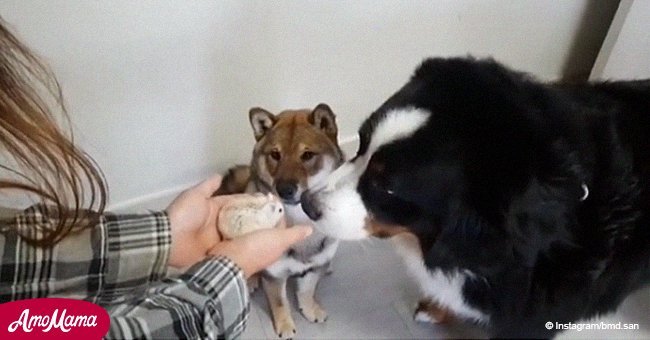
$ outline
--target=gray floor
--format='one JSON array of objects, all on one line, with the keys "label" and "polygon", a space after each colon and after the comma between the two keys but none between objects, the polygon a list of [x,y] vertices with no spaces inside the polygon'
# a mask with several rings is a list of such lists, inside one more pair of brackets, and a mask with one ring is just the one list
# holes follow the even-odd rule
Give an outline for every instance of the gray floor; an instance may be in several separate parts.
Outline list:
[{"label": "gray floor", "polygon": [[[379,240],[368,240],[360,243],[342,242],[333,263],[331,274],[323,278],[317,290],[317,298],[328,313],[328,319],[325,323],[313,324],[303,318],[296,308],[292,284],[288,287],[297,334],[296,339],[318,338],[325,339],[394,339],[419,338],[485,337],[479,330],[470,327],[452,328],[413,322],[412,317],[417,297],[415,286],[407,277],[401,262],[388,242]],[[247,330],[242,337],[246,339],[257,338],[278,339],[273,329],[266,299],[262,291],[258,288],[253,295],[252,309]]]},{"label": "gray floor", "polygon": [[[417,299],[415,286],[407,277],[399,259],[388,242],[377,240],[370,240],[360,243],[342,243],[333,263],[333,273],[322,280],[317,291],[317,297],[329,314],[328,320],[321,324],[313,324],[305,320],[295,307],[292,285],[289,285],[289,295],[292,303],[293,317],[296,323],[297,339],[319,338],[324,339],[386,339],[441,338],[484,338],[485,334],[479,329],[466,325],[437,325],[417,323],[412,320],[412,314]],[[650,290],[645,290],[628,299],[617,315],[610,317],[609,321],[617,322],[640,323],[640,331],[601,331],[566,334],[567,338],[579,337],[584,338],[650,338]],[[244,339],[278,339],[273,329],[264,294],[259,288],[253,295],[251,312],[247,329],[243,335]]]}]

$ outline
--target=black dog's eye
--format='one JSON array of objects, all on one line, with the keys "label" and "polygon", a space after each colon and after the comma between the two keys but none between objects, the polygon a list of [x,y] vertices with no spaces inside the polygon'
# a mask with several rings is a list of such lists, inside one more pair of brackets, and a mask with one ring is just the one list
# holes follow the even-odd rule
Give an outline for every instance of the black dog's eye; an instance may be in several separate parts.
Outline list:
[{"label": "black dog's eye", "polygon": [[375,188],[375,190],[379,191],[388,195],[394,195],[394,191],[388,187],[387,186],[383,181],[379,181],[378,179],[373,179],[370,181],[371,185]]},{"label": "black dog's eye", "polygon": [[273,160],[278,161],[281,159],[281,153],[279,151],[275,150],[273,150],[272,152],[271,150],[270,156]]},{"label": "black dog's eye", "polygon": [[309,151],[305,151],[301,156],[301,160],[305,162],[311,160],[316,154],[313,152]]}]

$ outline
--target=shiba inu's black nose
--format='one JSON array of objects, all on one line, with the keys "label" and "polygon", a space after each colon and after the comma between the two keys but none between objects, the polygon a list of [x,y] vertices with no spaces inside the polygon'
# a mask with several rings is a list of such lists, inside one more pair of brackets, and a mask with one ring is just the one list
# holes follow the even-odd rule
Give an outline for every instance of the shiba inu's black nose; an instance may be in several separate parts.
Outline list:
[{"label": "shiba inu's black nose", "polygon": [[282,200],[294,200],[294,197],[297,191],[297,185],[294,183],[286,181],[280,181],[275,184],[276,191]]},{"label": "shiba inu's black nose", "polygon": [[319,219],[322,215],[322,213],[317,205],[314,195],[306,191],[301,195],[301,206],[306,215],[312,220],[315,221]]}]

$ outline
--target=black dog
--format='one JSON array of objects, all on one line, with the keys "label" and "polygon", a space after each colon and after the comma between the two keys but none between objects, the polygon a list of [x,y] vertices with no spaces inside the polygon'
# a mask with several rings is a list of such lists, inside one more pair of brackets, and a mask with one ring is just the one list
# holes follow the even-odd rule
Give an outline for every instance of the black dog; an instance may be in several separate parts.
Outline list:
[{"label": "black dog", "polygon": [[494,336],[519,337],[550,337],[556,332],[545,327],[547,321],[566,323],[613,311],[627,295],[650,282],[650,190],[650,80],[575,84],[543,84],[522,73],[513,72],[491,60],[455,59],[428,59],[416,71],[412,79],[366,120],[360,129],[360,146],[356,157],[334,172],[320,190],[302,195],[303,208],[322,232],[343,239],[358,239],[370,236],[396,236],[399,251],[405,256],[409,270],[421,284],[423,297],[444,307],[459,317],[487,325]]}]

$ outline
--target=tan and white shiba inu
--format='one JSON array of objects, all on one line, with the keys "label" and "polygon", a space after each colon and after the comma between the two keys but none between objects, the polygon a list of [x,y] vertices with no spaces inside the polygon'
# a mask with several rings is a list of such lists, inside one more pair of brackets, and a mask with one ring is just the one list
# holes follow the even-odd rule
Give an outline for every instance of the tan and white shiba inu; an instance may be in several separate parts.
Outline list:
[{"label": "tan and white shiba inu", "polygon": [[[288,110],[275,115],[261,108],[250,109],[249,117],[256,141],[250,166],[237,166],[230,169],[223,180],[222,187],[214,194],[228,194],[244,192],[254,192],[273,193],[280,197],[285,207],[288,226],[299,224],[312,224],[311,220],[305,215],[300,205],[301,195],[321,182],[344,161],[343,155],[337,141],[338,131],[333,111],[325,104],[319,104],[312,110]],[[326,272],[338,246],[338,241],[315,231],[309,238],[291,248],[281,259],[262,272],[262,285],[270,305],[275,330],[281,338],[293,337],[296,333],[295,325],[290,313],[286,290],[287,278],[296,276],[297,299],[301,313],[311,322],[322,322],[326,320],[327,314],[314,298],[315,289],[320,279]]]}]

